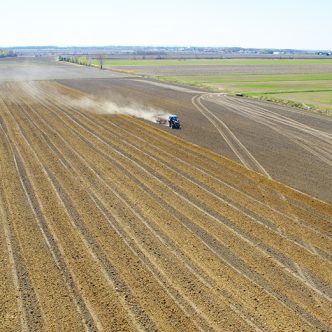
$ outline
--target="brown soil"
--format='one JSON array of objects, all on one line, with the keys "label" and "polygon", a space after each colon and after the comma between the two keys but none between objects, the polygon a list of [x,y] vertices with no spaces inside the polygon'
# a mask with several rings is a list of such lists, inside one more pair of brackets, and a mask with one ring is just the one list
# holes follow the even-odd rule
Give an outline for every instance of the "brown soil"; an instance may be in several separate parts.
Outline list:
[{"label": "brown soil", "polygon": [[0,82],[5,81],[14,81],[37,80],[69,79],[107,78],[127,77],[127,74],[111,72],[106,70],[97,70],[91,67],[81,66],[63,62],[58,62],[54,61],[54,58],[45,58],[24,58],[0,59]]},{"label": "brown soil", "polygon": [[[190,143],[140,120],[123,116],[95,114],[78,107],[75,101],[88,95],[54,82],[20,83],[0,84],[0,217],[0,291],[0,317],[2,330],[59,331],[130,331],[136,330],[157,331],[248,331],[252,330],[295,331],[329,330],[332,325],[332,256],[332,206],[303,194],[206,149]],[[201,119],[212,132],[211,115],[203,108],[221,101],[203,99],[189,95],[179,93],[173,107],[183,106],[180,112],[190,111],[194,119]],[[262,164],[253,159],[238,145],[236,150],[245,164],[263,173]],[[233,144],[238,144],[221,123],[217,121]],[[141,97],[142,91],[134,86],[130,93]],[[161,97],[159,93],[152,102],[158,103]],[[322,134],[316,132],[314,139],[320,139]],[[185,125],[181,135],[188,133]]]},{"label": "brown soil", "polygon": [[167,112],[178,114],[182,123],[182,129],[177,131],[155,124],[156,128],[164,130],[201,146],[206,147],[249,168],[271,177],[303,192],[332,204],[332,119],[283,106],[239,97],[231,97],[214,94],[206,94],[199,101],[202,106],[192,102],[194,97],[199,94],[194,91],[181,91],[177,87],[154,85],[143,80],[129,79],[92,79],[90,80],[62,80],[63,84],[117,103],[121,105],[131,103],[162,109]]}]

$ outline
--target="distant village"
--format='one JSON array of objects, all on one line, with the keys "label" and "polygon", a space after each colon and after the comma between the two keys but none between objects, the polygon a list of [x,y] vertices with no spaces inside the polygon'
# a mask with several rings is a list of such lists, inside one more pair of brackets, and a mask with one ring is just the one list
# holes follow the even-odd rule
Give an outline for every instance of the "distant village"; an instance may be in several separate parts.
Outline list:
[{"label": "distant village", "polygon": [[214,58],[218,59],[225,58],[240,58],[244,57],[248,58],[323,58],[332,56],[332,50],[305,50],[283,49],[262,49],[252,48],[230,47],[163,47],[141,46],[116,46],[94,47],[67,47],[45,46],[32,46],[26,47],[0,48],[0,57],[31,56],[35,57],[48,56],[78,56],[87,55],[92,58],[101,54],[108,58],[121,59],[170,59],[174,58],[178,59],[185,58]]}]

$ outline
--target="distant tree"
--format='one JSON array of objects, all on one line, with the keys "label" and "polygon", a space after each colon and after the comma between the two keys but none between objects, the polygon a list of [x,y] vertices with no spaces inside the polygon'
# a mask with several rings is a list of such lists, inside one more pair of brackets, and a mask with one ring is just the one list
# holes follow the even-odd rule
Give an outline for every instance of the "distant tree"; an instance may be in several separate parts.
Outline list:
[{"label": "distant tree", "polygon": [[97,57],[96,57],[99,63],[99,66],[102,71],[104,63],[105,56],[106,58],[105,54],[99,53],[101,54],[97,54]]},{"label": "distant tree", "polygon": [[81,56],[79,59],[80,64],[82,65],[89,66],[90,64],[89,58],[86,56]]}]

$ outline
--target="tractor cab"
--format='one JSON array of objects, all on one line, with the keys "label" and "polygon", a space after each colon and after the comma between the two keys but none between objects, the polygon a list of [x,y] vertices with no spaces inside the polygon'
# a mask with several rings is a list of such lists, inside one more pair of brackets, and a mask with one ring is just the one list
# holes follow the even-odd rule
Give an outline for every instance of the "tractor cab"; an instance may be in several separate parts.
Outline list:
[{"label": "tractor cab", "polygon": [[180,122],[177,116],[178,115],[170,115],[168,119],[169,127],[171,127],[173,129],[180,129],[181,125],[180,127]]}]

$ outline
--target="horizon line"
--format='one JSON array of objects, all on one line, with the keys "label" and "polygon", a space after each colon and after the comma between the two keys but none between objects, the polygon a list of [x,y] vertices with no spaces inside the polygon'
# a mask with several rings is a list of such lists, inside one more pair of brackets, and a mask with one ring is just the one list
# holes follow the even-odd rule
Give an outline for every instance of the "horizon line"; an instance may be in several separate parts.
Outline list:
[{"label": "horizon line", "polygon": [[173,48],[171,47],[178,48],[188,48],[186,49],[195,48],[204,48],[225,49],[238,48],[246,50],[251,50],[249,49],[258,50],[280,50],[287,51],[285,50],[294,51],[318,51],[331,52],[331,49],[318,49],[296,48],[288,48],[266,47],[253,47],[231,46],[205,46],[193,45],[189,46],[179,45],[114,45],[90,45],[86,46],[80,45],[68,45],[64,46],[54,45],[48,45],[26,45],[4,46],[0,46],[0,49],[4,49],[27,48],[57,48],[61,49],[66,48],[104,48],[119,47],[126,48],[124,47],[139,48],[145,47],[150,48]]}]

